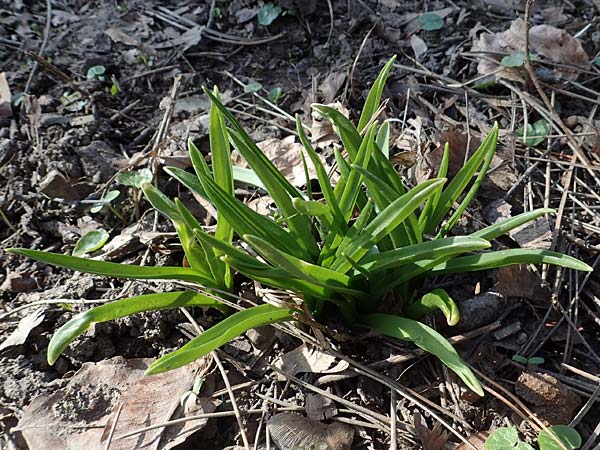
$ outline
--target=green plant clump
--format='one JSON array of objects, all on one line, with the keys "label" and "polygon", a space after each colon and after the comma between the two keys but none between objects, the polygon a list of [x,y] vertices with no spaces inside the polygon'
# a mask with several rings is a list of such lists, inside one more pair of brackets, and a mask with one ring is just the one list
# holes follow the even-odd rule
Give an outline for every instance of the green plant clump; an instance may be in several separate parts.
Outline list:
[{"label": "green plant clump", "polygon": [[[195,174],[171,166],[164,170],[192,191],[212,203],[219,213],[215,234],[208,234],[179,199],[171,200],[147,181],[141,186],[150,203],[173,222],[190,267],[146,267],[113,263],[26,249],[9,250],[46,263],[90,273],[130,279],[171,279],[195,283],[204,290],[232,291],[234,272],[272,287],[295,293],[317,320],[335,308],[349,325],[368,327],[389,336],[409,341],[438,357],[472,389],[483,396],[483,390],[469,367],[445,338],[417,319],[438,307],[452,326],[459,321],[459,310],[453,300],[443,289],[436,289],[419,298],[416,293],[425,277],[498,268],[513,264],[551,264],[589,272],[591,267],[569,256],[544,250],[527,249],[489,250],[491,240],[552,210],[544,209],[528,212],[465,236],[450,236],[452,229],[479,188],[495,150],[498,130],[496,125],[478,149],[451,180],[446,179],[450,152],[447,145],[437,177],[408,190],[389,159],[390,123],[378,121],[377,115],[384,85],[395,59],[389,60],[370,89],[357,126],[332,107],[316,104],[313,108],[333,123],[345,150],[335,152],[340,178],[333,186],[298,117],[297,131],[308,159],[303,160],[308,182],[308,163],[314,165],[321,193],[300,191],[285,178],[255,144],[229,110],[221,103],[218,91],[204,90],[212,102],[210,113],[210,144],[212,168],[191,141],[188,148]],[[186,365],[252,328],[283,321],[293,321],[302,315],[299,305],[281,306],[263,304],[232,314],[177,350],[158,359],[146,370],[149,375]],[[56,332],[48,347],[48,361],[53,364],[66,347],[92,324],[140,312],[185,306],[214,307],[227,313],[228,309],[212,295],[183,291],[139,296],[106,304],[78,314]],[[234,196],[234,180],[240,173],[268,191],[278,208],[271,217],[257,213]],[[232,167],[231,146],[244,157],[254,172],[251,177]],[[402,302],[404,314],[400,316],[381,312],[390,298]],[[248,245],[250,253],[235,245],[234,236]]]}]

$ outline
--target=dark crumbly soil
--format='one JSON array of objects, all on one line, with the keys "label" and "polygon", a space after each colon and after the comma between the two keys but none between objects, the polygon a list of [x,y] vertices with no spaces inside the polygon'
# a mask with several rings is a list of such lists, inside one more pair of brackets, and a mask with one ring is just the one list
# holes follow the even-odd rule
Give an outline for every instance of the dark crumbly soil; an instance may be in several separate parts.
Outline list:
[{"label": "dark crumbly soil", "polygon": [[[202,25],[209,20],[210,2],[165,1],[85,2],[70,0],[53,4],[51,31],[43,55],[52,65],[38,66],[29,88],[30,100],[23,100],[11,119],[0,118],[0,314],[35,301],[76,299],[99,300],[151,292],[155,285],[128,283],[77,274],[25,260],[4,251],[8,247],[24,247],[69,253],[82,232],[100,225],[114,237],[133,223],[140,225],[134,233],[153,232],[161,235],[132,245],[111,259],[136,264],[181,264],[182,255],[174,245],[169,224],[149,210],[149,205],[135,192],[113,182],[118,169],[135,167],[135,156],[148,151],[165,112],[158,107],[170,93],[175,75],[181,75],[179,97],[167,135],[158,148],[171,165],[182,154],[188,136],[205,152],[207,147],[206,102],[199,87],[216,85],[230,98],[244,94],[237,82],[259,81],[267,92],[279,86],[283,93],[278,105],[290,113],[300,113],[309,123],[310,103],[332,101],[323,85],[330,73],[353,73],[352,80],[333,93],[353,110],[360,110],[368,88],[386,59],[398,53],[400,63],[463,81],[477,77],[475,59],[465,55],[476,29],[504,30],[522,12],[490,0],[461,1],[332,0],[332,18],[326,2],[299,1],[298,16],[285,15],[268,27],[259,26],[255,17],[245,21],[245,14],[259,6],[252,0],[217,1],[211,28],[241,38],[243,44],[258,39],[283,36],[261,45],[232,45],[207,38],[173,41],[191,26],[180,18]],[[176,326],[186,320],[180,311],[149,313],[98,326],[76,341],[52,368],[46,362],[45,351],[52,332],[73,314],[53,304],[45,306],[45,318],[23,344],[0,351],[0,410],[10,409],[15,415],[37,395],[46,395],[64,386],[69,377],[86,361],[98,361],[118,355],[129,358],[156,357],[188,341]],[[23,92],[35,62],[26,53],[39,52],[46,23],[46,3],[17,1],[12,4],[0,3],[0,61],[14,97]],[[428,134],[449,127],[444,118],[427,107],[428,102],[463,125],[466,117],[453,104],[464,100],[434,84],[434,79],[411,71],[393,70],[383,96],[389,99],[385,115],[402,119],[409,89],[423,100],[414,101],[406,117],[421,119]],[[506,362],[537,327],[546,309],[536,305],[512,302],[513,312],[502,324],[521,323],[520,331],[499,343],[488,335],[462,348],[488,375],[514,381],[519,373]],[[417,67],[414,62],[406,13],[440,9],[454,5],[458,8],[449,15],[442,30],[419,34],[430,48]],[[564,18],[556,24],[574,34],[589,23],[597,24],[598,12],[591,1],[560,2],[539,0],[533,21],[543,23],[547,9],[561,7]],[[255,141],[288,135],[279,127],[292,127],[287,121],[269,116],[257,121],[251,95],[242,97],[247,103],[231,103]],[[336,386],[350,400],[387,415],[390,393],[366,379],[353,378]],[[508,410],[491,397],[474,405],[461,401],[462,414],[473,430],[489,430]],[[360,337],[342,343],[345,354],[367,363],[389,357],[390,348]],[[442,374],[439,366],[427,359],[418,362],[401,381],[434,397],[428,386]],[[94,391],[80,391],[77,404],[56,404],[56,411],[77,418],[77,410],[101,401],[112,406],[111,386],[99,384]],[[456,298],[467,298],[496,285],[493,273],[449,281]],[[97,199],[110,188],[122,191],[115,205],[124,220],[107,210],[92,215],[86,200]],[[540,350],[549,362],[546,368],[556,371],[565,345],[560,332]],[[235,443],[236,423],[223,418],[211,432],[216,446]],[[597,374],[598,362],[588,361],[586,348],[576,341],[570,363]],[[253,346],[245,337],[226,349],[234,359],[248,365]],[[510,128],[506,117],[494,117],[482,99],[470,98],[473,113],[486,121],[501,120],[501,128]],[[589,104],[578,99],[562,98],[563,114],[588,116]],[[6,339],[30,308],[0,320],[0,343]],[[478,219],[489,202],[501,196],[496,186],[486,190],[470,214]],[[231,370],[238,382],[264,377],[268,370],[262,362],[252,361],[253,367],[243,375]],[[579,329],[599,354],[598,325],[587,326],[589,317],[583,317]],[[158,182],[167,195],[182,195],[177,184],[161,173]],[[87,69],[100,64],[106,68],[106,81],[86,80]],[[583,42],[589,55],[597,55],[600,45],[597,31]],[[399,420],[411,421],[413,405],[400,401]],[[278,349],[291,349],[299,343],[278,334]],[[83,94],[67,106],[60,99],[76,88]],[[588,415],[583,424],[584,435],[598,419],[598,412]],[[111,38],[105,31],[111,27],[133,40]],[[243,405],[255,404],[251,392],[240,392]],[[387,448],[385,436],[374,434],[376,448]],[[218,317],[209,315],[198,318],[203,325],[209,327]],[[111,96],[111,76],[119,82],[120,94]],[[288,398],[303,399],[304,392],[293,386]],[[393,349],[410,352],[411,346],[389,342]],[[512,200],[515,210],[522,210],[520,193]],[[165,11],[179,11],[179,18],[172,16],[165,18]],[[347,334],[343,326],[332,322],[331,327]],[[354,446],[359,449],[366,440],[357,438]],[[498,87],[489,93],[508,95]],[[517,173],[526,169],[518,163],[514,168]],[[473,229],[468,220],[458,225]],[[73,304],[77,311],[89,306]],[[415,447],[407,440],[402,448]],[[561,318],[553,312],[549,320]]]}]

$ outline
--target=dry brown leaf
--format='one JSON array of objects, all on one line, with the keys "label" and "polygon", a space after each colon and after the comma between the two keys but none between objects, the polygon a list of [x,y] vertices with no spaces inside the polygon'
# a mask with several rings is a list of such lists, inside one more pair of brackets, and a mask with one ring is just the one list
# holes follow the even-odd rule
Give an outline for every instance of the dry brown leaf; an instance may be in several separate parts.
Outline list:
[{"label": "dry brown leaf", "polygon": [[513,265],[499,268],[495,275],[498,282],[497,291],[505,297],[512,297],[525,298],[535,302],[546,304],[550,297],[550,291],[541,286],[541,278],[539,274],[529,269],[527,265]]},{"label": "dry brown leaf", "polygon": [[[173,417],[178,409],[181,395],[191,387],[196,376],[208,368],[208,363],[205,359],[173,371],[145,378],[143,372],[153,360],[137,359],[126,360],[119,357],[97,363],[86,363],[69,381],[65,388],[56,391],[48,396],[39,396],[26,408],[18,426],[30,448],[49,450],[101,450],[106,446],[102,441],[113,422],[107,420],[118,404],[124,404],[115,430],[115,437],[152,424],[161,423]],[[187,422],[185,426],[179,429],[169,430],[169,438],[166,443],[160,444],[165,428],[159,428],[127,439],[113,440],[111,450],[127,449],[143,447],[148,450],[167,450],[172,442],[181,442],[199,423]],[[72,425],[84,425],[83,430]]]},{"label": "dry brown leaf", "polygon": [[[478,65],[478,72],[485,75],[494,74],[498,77],[523,82],[525,79],[520,69],[503,67],[500,62],[502,55],[507,55],[524,50],[525,23],[521,18],[512,22],[509,29],[503,32],[493,34],[489,33],[482,33],[477,41],[473,45],[473,51],[490,53],[484,56],[480,56],[481,60]],[[589,69],[589,58],[578,39],[572,37],[567,31],[548,25],[537,25],[530,28],[529,34],[530,38],[530,52],[540,55],[545,59],[560,64],[569,65],[585,69]],[[565,79],[574,80],[579,76],[577,71],[564,68],[555,68],[556,75]]]},{"label": "dry brown leaf", "polygon": [[414,421],[415,433],[421,442],[423,450],[439,450],[443,449],[448,439],[448,434],[442,427],[441,423],[435,422],[433,428],[429,429],[425,420],[418,411],[414,411]]},{"label": "dry brown leaf", "polygon": [[8,118],[12,116],[11,98],[11,92],[6,77],[5,72],[0,72],[0,118],[4,117]]},{"label": "dry brown leaf", "polygon": [[[473,434],[467,438],[468,442],[472,445],[478,450],[484,450],[485,443],[491,433],[488,431],[484,431]],[[463,442],[454,449],[456,450],[472,450],[472,447]]]},{"label": "dry brown leaf", "polygon": [[16,328],[0,345],[0,351],[12,346],[20,345],[24,343],[32,330],[40,324],[44,319],[44,308],[38,308],[27,315],[20,320]]},{"label": "dry brown leaf", "polygon": [[322,444],[326,444],[327,450],[350,450],[353,441],[354,431],[352,427],[338,422],[327,425],[309,419],[297,414],[284,412],[274,416],[267,422],[268,430],[274,442],[280,450],[292,450],[298,448],[309,448]]},{"label": "dry brown leaf", "polygon": [[118,43],[122,43],[129,46],[137,46],[141,43],[134,37],[130,36],[122,30],[116,27],[108,27],[104,32],[113,42]]},{"label": "dry brown leaf", "polygon": [[335,97],[337,93],[344,83],[347,77],[346,72],[331,72],[321,83],[319,87],[319,91],[323,94],[323,103],[331,103]]},{"label": "dry brown leaf", "polygon": [[[304,148],[302,144],[295,141],[295,137],[292,135],[283,139],[271,138],[256,144],[267,157],[277,168],[287,180],[291,182],[294,186],[299,187],[306,185],[306,177],[301,155]],[[232,154],[234,165],[245,168],[249,165],[245,162],[236,150]],[[312,165],[307,162],[308,172],[310,178],[316,178],[316,173]]]},{"label": "dry brown leaf", "polygon": [[410,39],[410,44],[413,51],[417,60],[420,60],[423,55],[428,51],[428,47],[424,40],[415,34],[413,34]]},{"label": "dry brown leaf", "polygon": [[[316,110],[312,110],[311,114],[312,118],[311,133],[311,142],[318,148],[324,148],[339,141],[339,137],[335,132],[332,123],[321,115]],[[344,117],[349,118],[349,110],[339,102],[335,102],[325,105],[337,110],[344,115]]]},{"label": "dry brown leaf", "polygon": [[[283,355],[275,361],[274,366],[286,373],[292,375],[305,372],[312,373],[336,373],[348,368],[348,363],[344,361],[339,361],[338,364],[334,365],[336,358],[323,352],[317,348],[308,346],[303,344],[297,348]],[[278,376],[281,380],[285,380],[285,375],[279,374]]]}]

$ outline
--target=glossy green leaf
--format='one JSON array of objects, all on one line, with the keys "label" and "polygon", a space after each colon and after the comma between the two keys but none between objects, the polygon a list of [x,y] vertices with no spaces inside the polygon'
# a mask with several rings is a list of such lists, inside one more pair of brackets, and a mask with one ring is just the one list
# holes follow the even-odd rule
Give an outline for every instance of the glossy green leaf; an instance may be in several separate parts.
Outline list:
[{"label": "glossy green leaf", "polygon": [[442,29],[444,25],[444,19],[436,13],[432,12],[422,13],[418,18],[418,21],[421,29],[425,31],[433,31]]},{"label": "glossy green leaf", "polygon": [[509,232],[510,231],[538,218],[539,217],[546,214],[552,214],[556,212],[552,209],[548,208],[542,208],[523,213],[509,219],[503,220],[500,222],[484,228],[471,234],[472,237],[479,237],[487,240],[491,240]]},{"label": "glossy green leaf", "polygon": [[183,267],[161,266],[154,267],[148,266],[139,266],[109,262],[77,257],[54,253],[20,248],[10,248],[6,252],[17,254],[28,257],[47,264],[66,268],[82,272],[119,278],[136,279],[166,279],[190,281],[199,283],[205,285],[211,285],[211,281],[202,276],[196,271],[191,268]]},{"label": "glossy green leaf", "polygon": [[[152,184],[144,182],[141,187],[144,194],[153,207],[170,219],[177,233],[187,259],[191,267],[205,276],[209,278],[210,269],[207,262],[204,250],[197,245],[191,228],[186,223],[175,203],[167,197],[157,188]],[[189,212],[188,217],[192,217],[194,225],[198,223]]]},{"label": "glossy green leaf", "polygon": [[289,321],[293,320],[294,309],[277,307],[265,304],[237,312],[212,327],[190,341],[179,349],[160,358],[150,365],[146,371],[147,375],[156,374],[177,368],[192,362],[216,349],[250,329],[284,321]]},{"label": "glossy green leaf", "polygon": [[456,373],[465,383],[468,387],[478,394],[484,396],[483,390],[479,382],[467,364],[463,361],[450,343],[441,335],[436,331],[429,327],[417,321],[401,317],[391,315],[376,313],[363,316],[358,319],[360,323],[372,329],[389,336],[414,343],[415,345],[439,358],[445,365]]},{"label": "glossy green leaf", "polygon": [[487,171],[493,158],[497,142],[498,128],[497,123],[485,140],[490,139],[486,145],[482,144],[482,147],[487,148],[484,154],[483,162],[479,168],[479,172],[475,180],[455,211],[447,221],[439,232],[437,236],[442,237],[448,234],[474,198],[483,180],[487,174]]},{"label": "glossy green leaf", "polygon": [[[418,224],[420,232],[419,234],[425,232],[427,225],[432,222],[432,215],[438,208],[441,191],[438,191],[428,199],[424,208],[418,220]],[[450,147],[448,143],[445,144],[443,155],[438,171],[437,177],[446,177],[448,172],[450,152]]]},{"label": "glossy green leaf", "polygon": [[378,109],[381,101],[381,98],[386,81],[396,59],[395,54],[385,65],[375,81],[366,99],[359,121],[357,128],[360,134],[364,130]]},{"label": "glossy green leaf", "polygon": [[360,134],[351,122],[342,113],[335,109],[326,105],[317,104],[313,104],[312,107],[323,116],[331,121],[337,133],[340,137],[345,148],[349,156],[350,162],[353,162],[357,155],[362,141]]},{"label": "glossy green leaf", "polygon": [[383,154],[387,158],[389,158],[390,136],[390,126],[389,121],[385,120],[380,127],[377,134],[376,141],[377,147]]},{"label": "glossy green leaf", "polygon": [[438,309],[443,313],[449,326],[454,326],[460,321],[460,315],[458,307],[454,301],[444,289],[434,289],[415,302],[408,305],[405,311],[408,317],[417,319],[428,313]]},{"label": "glossy green leaf", "polygon": [[297,278],[302,279],[318,285],[324,287],[353,296],[362,297],[365,293],[352,288],[351,278],[344,274],[306,262],[280,251],[274,247],[268,242],[255,236],[244,235],[243,239],[253,247],[274,266],[282,268]]},{"label": "glossy green leaf", "polygon": [[331,268],[345,274],[351,268],[351,264],[344,258],[341,258],[342,254],[355,261],[359,261],[367,252],[372,246],[376,244],[404,221],[416,208],[445,183],[446,179],[433,179],[424,182],[393,202],[384,210],[379,213],[377,217],[366,226],[363,232],[354,239],[346,237],[338,249],[337,252],[339,259],[333,264]]},{"label": "glossy green leaf", "polygon": [[48,347],[47,358],[50,365],[54,364],[58,358],[70,343],[96,323],[106,322],[138,313],[166,309],[189,306],[214,307],[227,314],[228,308],[213,298],[199,293],[185,291],[187,292],[172,292],[143,295],[111,302],[85,311],[76,315],[60,328],[53,336]]},{"label": "glossy green leaf", "polygon": [[548,427],[551,433],[545,430],[541,431],[538,437],[538,444],[541,450],[564,450],[554,438],[558,438],[568,450],[575,450],[581,447],[582,443],[581,437],[575,429],[569,426],[563,425],[556,425]]},{"label": "glossy green leaf", "polygon": [[451,273],[458,273],[493,269],[515,264],[549,264],[586,272],[592,272],[593,268],[581,261],[570,256],[555,252],[545,250],[533,249],[508,249],[475,255],[465,256],[456,258],[441,264],[431,269],[431,274],[435,275]]},{"label": "glossy green leaf", "polygon": [[296,256],[301,256],[308,257],[304,251],[287,231],[268,218],[256,212],[236,198],[223,191],[213,180],[208,177],[200,176],[201,181],[204,188],[212,202],[218,210],[220,215],[224,216],[239,235],[249,234],[260,236],[276,245],[278,248]]},{"label": "glossy green leaf", "polygon": [[108,232],[103,229],[96,229],[98,230],[93,230],[86,233],[78,239],[73,251],[73,256],[80,257],[98,250],[103,247],[110,237]]},{"label": "glossy green leaf", "polygon": [[[339,201],[340,209],[344,215],[344,220],[348,221],[352,215],[362,184],[362,176],[361,172],[355,169],[351,168],[350,172],[344,184]],[[374,147],[374,136],[377,126],[373,124],[366,133],[355,159],[356,166],[361,167],[367,167]]]},{"label": "glossy green leaf", "polygon": [[233,166],[233,174],[234,180],[242,184],[244,184],[257,187],[265,191],[268,191],[260,179],[252,169],[235,166]]},{"label": "glossy green leaf", "polygon": [[90,208],[90,213],[96,213],[102,210],[105,206],[109,204],[120,195],[120,191],[116,190],[112,190],[105,193],[101,199]]},{"label": "glossy green leaf", "polygon": [[331,210],[331,214],[337,222],[338,226],[343,227],[343,216],[334,195],[334,191],[331,185],[331,182],[324,166],[320,158],[312,146],[305,133],[299,115],[296,115],[296,127],[300,140],[304,147],[315,169],[321,190],[325,199],[327,207]]},{"label": "glossy green leaf", "polygon": [[371,273],[394,268],[398,268],[408,264],[424,260],[431,260],[459,254],[489,248],[490,244],[487,240],[476,238],[460,236],[429,241],[421,244],[417,244],[396,249],[367,256],[360,261],[360,266],[366,271]]},{"label": "glossy green leaf", "polygon": [[475,153],[469,158],[467,162],[459,171],[448,185],[442,192],[439,199],[437,207],[432,213],[424,227],[425,234],[434,234],[434,232],[453,205],[464,191],[477,171],[482,165],[487,155],[490,159],[495,149],[497,140],[498,128],[497,123],[489,133]]},{"label": "glossy green leaf", "polygon": [[[544,119],[540,119],[532,124],[530,123],[527,124],[527,133],[523,132],[526,130],[523,126],[519,127],[515,130],[516,137],[527,145],[534,147],[540,144],[546,140],[548,135],[550,132],[550,123]],[[526,133],[526,137],[524,137]]]}]

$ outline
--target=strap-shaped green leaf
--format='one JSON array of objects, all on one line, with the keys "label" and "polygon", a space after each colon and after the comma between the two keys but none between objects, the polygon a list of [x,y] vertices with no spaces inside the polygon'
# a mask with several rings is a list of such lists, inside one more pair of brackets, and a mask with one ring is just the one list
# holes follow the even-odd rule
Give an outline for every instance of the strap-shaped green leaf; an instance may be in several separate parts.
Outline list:
[{"label": "strap-shaped green leaf", "polygon": [[342,257],[342,253],[346,255],[351,259],[358,262],[367,252],[371,247],[381,240],[404,221],[416,208],[445,183],[446,179],[434,179],[425,181],[390,204],[385,210],[381,211],[377,217],[365,227],[364,231],[355,239],[351,240],[346,237],[338,249],[337,252],[338,259],[332,264],[331,269],[344,273],[351,269],[351,265],[346,259]]},{"label": "strap-shaped green leaf", "polygon": [[41,262],[82,272],[119,278],[134,279],[166,279],[190,281],[199,283],[203,285],[212,286],[212,281],[200,275],[196,270],[186,267],[160,266],[139,266],[102,261],[48,252],[19,248],[10,248],[6,252],[17,254],[31,258]]},{"label": "strap-shaped green leaf", "polygon": [[327,208],[331,210],[331,215],[337,223],[340,228],[344,228],[345,223],[337,201],[335,199],[334,192],[326,170],[321,160],[308,139],[304,131],[299,115],[296,115],[296,126],[299,137],[315,169],[320,187],[326,202]]},{"label": "strap-shaped green leaf", "polygon": [[[212,162],[213,176],[215,183],[221,187],[224,191],[233,196],[233,171],[231,159],[231,151],[229,147],[229,136],[221,110],[213,103],[210,104],[209,129],[210,151]],[[233,237],[233,228],[224,216],[220,216],[217,221],[217,226],[215,230],[215,237],[221,241],[230,242]],[[211,264],[213,271],[218,271],[215,275],[216,280],[223,278],[225,286],[229,289],[232,287],[233,279],[229,270],[224,266],[223,262],[219,260],[219,264]],[[219,91],[215,86],[214,94],[220,101]]]},{"label": "strap-shaped green leaf", "polygon": [[115,301],[93,308],[78,314],[61,327],[53,336],[48,347],[47,358],[50,365],[54,364],[58,358],[71,342],[90,328],[93,324],[110,321],[137,313],[189,306],[212,307],[220,310],[224,313],[228,312],[229,308],[211,297],[195,292],[187,291],[183,292],[175,292],[148,294]]},{"label": "strap-shaped green leaf", "polygon": [[430,312],[439,309],[445,316],[449,326],[454,326],[460,321],[460,313],[457,305],[447,292],[443,289],[434,289],[434,290],[426,294],[414,302],[408,303],[404,309],[404,315],[410,318],[418,319]]},{"label": "strap-shaped green leaf", "polygon": [[516,264],[549,264],[586,272],[592,272],[593,268],[578,259],[559,253],[546,250],[534,249],[509,249],[475,255],[465,256],[453,259],[432,268],[430,274],[435,275],[450,273],[466,272],[493,269]]},{"label": "strap-shaped green leaf", "polygon": [[146,371],[146,375],[156,374],[180,367],[192,362],[216,349],[244,333],[250,329],[284,321],[292,321],[295,309],[277,307],[266,304],[240,311],[223,320],[189,342],[179,349],[160,358],[150,365]]},{"label": "strap-shaped green leaf", "polygon": [[361,133],[371,120],[373,116],[377,111],[381,102],[381,98],[386,81],[396,59],[396,55],[394,55],[385,65],[375,81],[368,95],[359,120],[358,131]]},{"label": "strap-shaped green leaf", "polygon": [[[210,273],[216,287],[225,290],[231,290],[231,276],[230,271],[224,262],[219,259],[220,253],[215,252],[213,247],[203,245],[203,243],[194,242],[194,248],[197,248],[203,259],[203,266]],[[191,231],[190,238],[195,237],[193,230],[201,228],[201,226],[197,220],[192,214],[178,198],[175,198],[175,204],[179,212],[180,216],[186,225],[186,229]]]},{"label": "strap-shaped green leaf", "polygon": [[[358,166],[354,165],[352,167],[362,173],[364,177],[364,183],[367,187],[370,197],[374,199],[375,204],[380,211],[384,210],[385,208],[402,194],[398,194],[389,184],[368,170]],[[422,242],[422,234],[420,233],[418,223],[414,213],[409,215],[407,221],[390,233],[390,237],[395,248],[401,247]]]},{"label": "strap-shaped green leaf", "polygon": [[337,298],[336,292],[332,290],[308,281],[296,278],[289,272],[279,267],[272,267],[268,265],[266,269],[256,267],[256,265],[246,265],[244,261],[236,259],[235,257],[223,256],[221,258],[237,271],[251,279],[275,288],[292,291],[306,298],[312,297],[329,301],[336,302]]},{"label": "strap-shaped green leaf", "polygon": [[[432,213],[427,223],[424,224],[424,232],[427,234],[433,234],[445,216],[466,188],[471,181],[478,169],[482,178],[485,174],[487,167],[483,170],[484,165],[490,162],[496,147],[498,132],[498,126],[496,123],[478,149],[468,160],[455,176],[445,189],[441,193],[436,209]],[[474,196],[479,185],[477,181],[474,185],[475,189],[470,190],[468,194],[465,198]],[[464,199],[459,209],[461,214],[466,204]],[[454,215],[452,220],[455,220]]]},{"label": "strap-shaped green leaf", "polygon": [[[326,204],[314,200],[310,201],[295,198],[293,200],[293,204],[297,211],[301,214],[312,217],[317,217],[330,231],[334,225],[334,219],[331,211]],[[342,231],[337,228],[337,232]]]},{"label": "strap-shaped green leaf", "polygon": [[543,215],[550,214],[554,214],[556,210],[549,208],[542,208],[523,213],[511,218],[489,226],[482,229],[471,234],[472,237],[479,237],[487,240],[491,240],[509,232],[510,231],[538,218]]},{"label": "strap-shaped green leaf", "polygon": [[[344,215],[344,220],[347,221],[351,218],[360,190],[362,183],[362,176],[361,172],[351,167],[342,192],[339,198],[340,209]],[[366,133],[355,159],[355,164],[359,167],[367,167],[374,147],[374,134],[377,126],[373,124]]]},{"label": "strap-shaped green leaf", "polygon": [[159,211],[171,220],[178,235],[186,257],[190,265],[193,269],[198,271],[203,275],[210,278],[211,271],[206,259],[206,255],[203,249],[197,245],[191,228],[187,226],[186,221],[181,217],[180,212],[175,203],[163,194],[160,190],[150,183],[142,183],[141,187],[146,197],[153,207]]},{"label": "strap-shaped green leaf", "polygon": [[351,278],[344,274],[319,266],[304,261],[282,252],[275,248],[268,242],[255,236],[244,235],[243,239],[253,247],[275,267],[279,267],[285,270],[295,277],[341,293],[357,297],[362,297],[367,294],[353,288]]},{"label": "strap-shaped green leaf", "polygon": [[386,335],[406,341],[412,342],[422,349],[432,354],[441,360],[444,364],[458,375],[468,387],[481,396],[484,395],[483,389],[472,371],[469,367],[462,359],[451,344],[441,335],[436,331],[429,327],[419,322],[414,320],[396,316],[378,313],[363,316],[359,318],[360,323],[370,328]]},{"label": "strap-shaped green leaf", "polygon": [[462,215],[475,196],[486,175],[494,154],[497,142],[498,132],[498,128],[496,124],[486,139],[490,139],[487,144],[488,150],[485,152],[484,159],[479,169],[479,172],[475,180],[457,208],[450,217],[438,233],[437,237],[442,237],[448,234]]},{"label": "strap-shaped green leaf", "polygon": [[390,135],[390,128],[389,121],[385,120],[379,128],[376,139],[376,144],[378,149],[382,152],[385,157],[389,159]]},{"label": "strap-shaped green leaf", "polygon": [[408,264],[425,260],[430,260],[463,253],[484,249],[490,247],[490,243],[486,240],[479,238],[465,237],[461,236],[434,240],[419,244],[404,247],[376,254],[368,255],[361,260],[359,266],[365,271],[371,273],[384,270],[402,267]]},{"label": "strap-shaped green leaf", "polygon": [[[426,226],[431,222],[433,213],[437,210],[441,193],[441,191],[433,195],[428,199],[424,208],[418,220],[419,228],[421,231],[421,235],[425,230]],[[446,177],[449,167],[450,146],[447,142],[444,147],[444,150],[441,162],[438,170],[437,177]]]},{"label": "strap-shaped green leaf", "polygon": [[216,106],[232,125],[233,129],[228,131],[234,145],[263,183],[284,216],[291,233],[297,240],[307,257],[317,258],[318,250],[316,242],[312,235],[311,221],[306,217],[297,214],[291,202],[291,198],[297,197],[302,198],[302,194],[286,179],[251,139],[235,118],[219,100],[204,87],[204,92],[210,97],[212,104]]},{"label": "strap-shaped green leaf", "polygon": [[336,129],[349,156],[350,162],[354,162],[362,141],[361,136],[350,120],[345,117],[341,112],[331,107],[320,104],[312,104],[312,108],[319,112],[321,115],[330,120]]},{"label": "strap-shaped green leaf", "polygon": [[250,234],[257,235],[271,240],[271,242],[279,248],[294,255],[308,257],[304,251],[287,231],[268,218],[256,212],[236,198],[223,191],[212,179],[200,175],[201,182],[206,192],[217,209],[220,215],[225,217],[239,235]]}]

